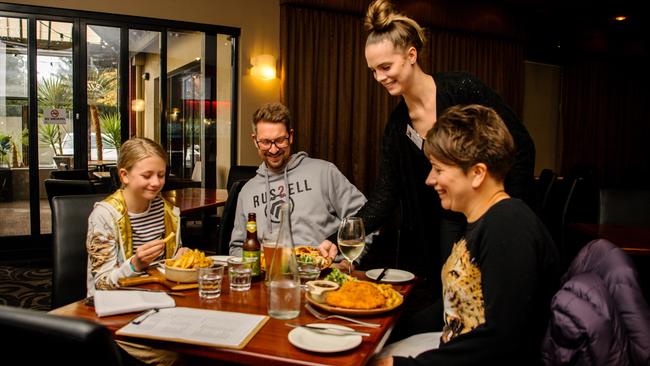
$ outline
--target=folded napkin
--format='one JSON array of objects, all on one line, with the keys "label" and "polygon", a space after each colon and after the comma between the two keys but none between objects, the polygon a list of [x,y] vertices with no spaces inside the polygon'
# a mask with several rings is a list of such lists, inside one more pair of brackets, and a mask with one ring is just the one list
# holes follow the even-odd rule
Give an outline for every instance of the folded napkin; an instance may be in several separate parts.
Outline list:
[{"label": "folded napkin", "polygon": [[94,295],[95,313],[100,317],[118,314],[142,311],[155,308],[166,308],[175,307],[175,302],[173,298],[167,294],[163,292],[129,291],[115,290],[106,291],[102,290],[97,290]]}]

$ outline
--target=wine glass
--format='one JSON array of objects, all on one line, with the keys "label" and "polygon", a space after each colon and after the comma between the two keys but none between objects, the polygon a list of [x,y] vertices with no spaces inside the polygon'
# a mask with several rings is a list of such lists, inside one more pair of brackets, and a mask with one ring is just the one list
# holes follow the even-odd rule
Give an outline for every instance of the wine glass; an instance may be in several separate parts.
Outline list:
[{"label": "wine glass", "polygon": [[348,274],[351,274],[351,268],[352,262],[358,258],[363,251],[365,244],[365,231],[363,221],[360,217],[349,217],[344,219],[343,219],[340,225],[338,233],[338,247],[341,253],[349,262]]}]

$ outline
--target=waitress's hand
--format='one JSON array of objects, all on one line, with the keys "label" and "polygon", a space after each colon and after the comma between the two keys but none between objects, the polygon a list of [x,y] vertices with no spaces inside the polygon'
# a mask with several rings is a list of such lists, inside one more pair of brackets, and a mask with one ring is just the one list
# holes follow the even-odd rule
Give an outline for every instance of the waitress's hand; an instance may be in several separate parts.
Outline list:
[{"label": "waitress's hand", "polygon": [[146,243],[138,247],[135,254],[132,258],[132,263],[136,271],[142,271],[150,265],[154,261],[164,253],[165,247],[165,241],[161,239],[157,239]]},{"label": "waitress's hand", "polygon": [[331,258],[333,261],[336,256],[337,256],[338,250],[337,245],[326,239],[318,246],[319,251],[322,256],[326,258]]},{"label": "waitress's hand", "polygon": [[333,263],[332,266],[338,268],[340,271],[347,272],[348,270],[353,271],[355,270],[355,266],[354,264],[349,262],[347,259],[344,259],[339,262]]}]

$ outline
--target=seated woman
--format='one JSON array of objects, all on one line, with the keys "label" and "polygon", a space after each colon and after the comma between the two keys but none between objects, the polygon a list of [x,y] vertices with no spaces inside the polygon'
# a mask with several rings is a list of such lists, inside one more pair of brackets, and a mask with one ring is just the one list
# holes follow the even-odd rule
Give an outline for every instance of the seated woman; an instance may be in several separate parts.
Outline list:
[{"label": "seated woman", "polygon": [[510,197],[504,190],[504,179],[513,162],[515,149],[512,137],[498,114],[490,108],[476,105],[450,107],[437,121],[426,137],[425,152],[432,165],[432,169],[425,182],[439,194],[443,208],[463,213],[467,219],[468,225],[463,237],[456,243],[442,270],[443,297],[444,307],[439,304],[420,314],[420,322],[433,326],[437,318],[444,321],[442,332],[417,334],[388,346],[373,362],[378,365],[407,364],[453,365],[502,364],[539,364],[541,342],[549,315],[550,300],[556,289],[559,276],[557,250],[546,228],[523,201]]},{"label": "seated woman", "polygon": [[96,289],[112,289],[118,287],[118,279],[140,275],[153,261],[178,255],[187,250],[181,247],[179,231],[180,210],[161,197],[160,192],[165,182],[165,173],[167,164],[166,155],[161,146],[152,140],[144,138],[134,138],[127,141],[121,146],[118,162],[118,172],[122,187],[101,202],[96,204],[89,218],[86,246],[89,254],[88,269],[87,296],[92,296]]}]

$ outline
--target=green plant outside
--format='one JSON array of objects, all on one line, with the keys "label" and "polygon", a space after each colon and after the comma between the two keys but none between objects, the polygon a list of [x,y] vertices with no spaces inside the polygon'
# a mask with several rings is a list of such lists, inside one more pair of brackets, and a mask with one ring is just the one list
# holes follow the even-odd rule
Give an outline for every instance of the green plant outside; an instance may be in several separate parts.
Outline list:
[{"label": "green plant outside", "polygon": [[102,139],[104,144],[109,148],[114,148],[118,154],[121,144],[121,126],[120,115],[116,112],[108,112],[100,115],[100,124],[102,132]]}]

